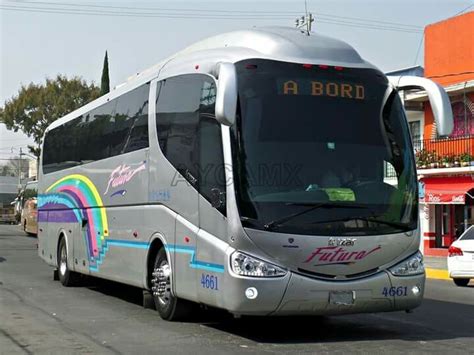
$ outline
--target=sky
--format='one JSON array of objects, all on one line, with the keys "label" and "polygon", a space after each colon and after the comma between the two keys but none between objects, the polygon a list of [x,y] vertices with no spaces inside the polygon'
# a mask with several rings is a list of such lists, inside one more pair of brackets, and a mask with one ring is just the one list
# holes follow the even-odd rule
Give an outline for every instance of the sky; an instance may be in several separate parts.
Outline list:
[{"label": "sky", "polygon": [[[81,77],[87,81],[99,85],[105,51],[108,50],[111,87],[124,82],[128,77],[153,65],[168,56],[194,42],[213,35],[229,31],[269,25],[294,26],[296,16],[305,14],[305,0],[299,0],[182,1],[142,0],[135,1],[117,0],[66,0],[0,0],[0,107],[9,99],[16,95],[21,85],[44,82],[46,78],[53,78],[58,74]],[[385,71],[423,64],[423,28],[427,25],[450,17],[469,7],[474,8],[474,0],[306,0],[308,11],[314,14],[313,31],[343,40],[355,47],[362,57]],[[0,165],[3,160],[18,154],[19,147],[27,151],[26,145],[33,141],[22,134],[9,131],[0,123]]]}]

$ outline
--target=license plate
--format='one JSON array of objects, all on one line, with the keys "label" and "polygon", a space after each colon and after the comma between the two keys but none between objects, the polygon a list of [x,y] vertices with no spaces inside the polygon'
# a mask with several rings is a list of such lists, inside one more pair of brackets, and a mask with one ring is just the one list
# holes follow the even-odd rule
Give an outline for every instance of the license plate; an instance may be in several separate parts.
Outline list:
[{"label": "license plate", "polygon": [[329,297],[330,304],[339,305],[353,305],[355,300],[355,291],[331,291]]}]

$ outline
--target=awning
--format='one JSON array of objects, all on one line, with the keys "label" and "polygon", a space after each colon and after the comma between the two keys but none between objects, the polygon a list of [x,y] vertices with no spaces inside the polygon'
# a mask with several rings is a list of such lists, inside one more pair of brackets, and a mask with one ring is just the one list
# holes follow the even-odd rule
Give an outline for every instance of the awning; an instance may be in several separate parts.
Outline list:
[{"label": "awning", "polygon": [[422,179],[420,188],[423,189],[424,184],[424,194],[420,194],[421,200],[428,204],[465,204],[466,194],[470,190],[474,188],[474,180],[469,176],[464,176],[460,177],[450,177],[426,178]]}]

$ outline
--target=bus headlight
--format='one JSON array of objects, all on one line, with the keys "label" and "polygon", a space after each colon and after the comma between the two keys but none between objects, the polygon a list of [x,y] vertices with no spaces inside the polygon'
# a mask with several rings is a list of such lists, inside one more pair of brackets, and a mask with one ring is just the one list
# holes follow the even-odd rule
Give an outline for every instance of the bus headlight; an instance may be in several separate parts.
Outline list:
[{"label": "bus headlight", "polygon": [[231,267],[234,273],[242,276],[255,277],[275,277],[284,276],[287,272],[287,271],[277,266],[263,261],[256,258],[240,252],[236,251],[230,256],[231,262]]},{"label": "bus headlight", "polygon": [[421,274],[424,272],[423,257],[419,251],[413,255],[405,260],[389,269],[392,274],[396,276],[409,276]]}]

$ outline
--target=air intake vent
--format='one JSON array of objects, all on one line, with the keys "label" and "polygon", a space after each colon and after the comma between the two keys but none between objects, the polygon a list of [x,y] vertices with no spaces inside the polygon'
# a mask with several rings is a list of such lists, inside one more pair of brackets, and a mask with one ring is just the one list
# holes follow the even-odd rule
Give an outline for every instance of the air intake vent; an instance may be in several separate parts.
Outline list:
[{"label": "air intake vent", "polygon": [[334,275],[330,275],[321,273],[318,273],[306,270],[299,268],[298,267],[298,271],[309,276],[317,277],[318,278],[333,279],[337,276]]},{"label": "air intake vent", "polygon": [[330,275],[328,274],[318,273],[311,271],[299,268],[298,267],[298,271],[306,276],[307,276],[324,279],[335,279],[339,280],[350,279],[360,278],[366,276],[372,275],[378,272],[380,270],[377,268],[372,269],[362,272],[348,275],[344,276]]},{"label": "air intake vent", "polygon": [[378,268],[374,268],[364,272],[347,275],[346,274],[346,278],[357,278],[365,276],[368,276],[376,273],[380,270]]}]

